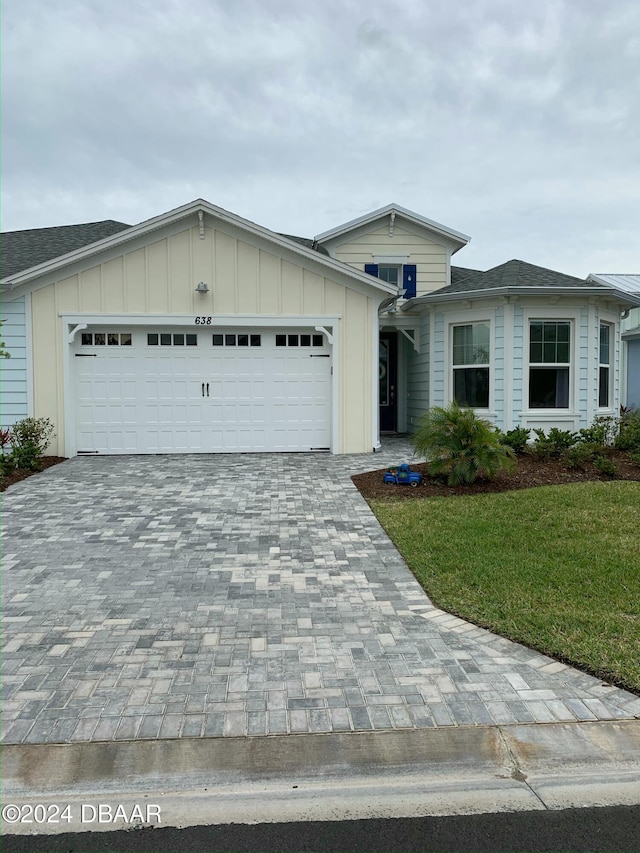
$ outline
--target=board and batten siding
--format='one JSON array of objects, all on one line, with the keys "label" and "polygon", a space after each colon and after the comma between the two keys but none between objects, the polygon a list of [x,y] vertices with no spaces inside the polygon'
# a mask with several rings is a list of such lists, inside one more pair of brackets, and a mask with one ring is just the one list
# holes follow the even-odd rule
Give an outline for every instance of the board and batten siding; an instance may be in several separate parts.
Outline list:
[{"label": "board and batten siding", "polygon": [[28,416],[28,375],[27,350],[26,305],[25,296],[11,301],[3,299],[0,308],[0,317],[3,321],[0,333],[5,344],[6,351],[10,353],[10,358],[0,360],[0,380],[1,384],[0,407],[0,426],[5,429],[11,426],[17,421]]},{"label": "board and batten siding", "polygon": [[[187,227],[68,276],[33,292],[34,388],[34,413],[50,417],[56,425],[58,453],[63,454],[64,419],[63,352],[61,313],[80,313],[209,315],[236,314],[272,316],[276,327],[278,315],[339,316],[339,372],[338,453],[370,452],[374,443],[372,432],[372,332],[378,304],[377,299],[351,289],[325,275],[285,259],[252,239],[207,226],[202,240],[197,226]],[[195,284],[204,280],[211,290],[205,296],[195,292]]]},{"label": "board and batten siding", "polygon": [[413,232],[401,225],[396,224],[393,231],[393,237],[389,235],[388,224],[378,226],[370,231],[354,234],[348,240],[330,248],[331,253],[336,259],[362,270],[377,257],[406,257],[405,263],[416,264],[416,293],[418,297],[447,285],[447,250],[444,246],[428,240],[423,236]]}]

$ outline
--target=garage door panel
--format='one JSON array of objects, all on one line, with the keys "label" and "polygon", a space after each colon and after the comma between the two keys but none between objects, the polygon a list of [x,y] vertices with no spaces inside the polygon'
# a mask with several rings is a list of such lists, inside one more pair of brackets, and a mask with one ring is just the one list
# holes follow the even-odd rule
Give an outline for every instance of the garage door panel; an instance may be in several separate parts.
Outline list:
[{"label": "garage door panel", "polygon": [[[246,452],[306,450],[330,446],[330,401],[331,397],[330,358],[311,358],[308,350],[297,346],[275,347],[275,332],[261,331],[260,347],[214,346],[210,335],[199,334],[197,347],[147,346],[147,333],[132,333],[132,347],[87,349],[77,344],[76,351],[93,357],[74,359],[76,374],[77,439],[79,451],[112,453],[213,452]],[[235,339],[233,333],[224,336],[224,341]]]}]

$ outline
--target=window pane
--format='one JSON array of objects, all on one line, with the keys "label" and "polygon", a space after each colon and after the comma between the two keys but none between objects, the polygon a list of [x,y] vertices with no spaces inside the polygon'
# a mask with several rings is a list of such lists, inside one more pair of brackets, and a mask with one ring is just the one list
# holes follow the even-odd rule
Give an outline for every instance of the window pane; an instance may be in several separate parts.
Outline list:
[{"label": "window pane", "polygon": [[159,337],[157,333],[149,333],[147,336],[147,343],[149,346],[153,346],[158,345],[159,339]]},{"label": "window pane", "polygon": [[311,337],[309,334],[305,334],[300,336],[300,345],[306,347],[311,346]]},{"label": "window pane", "polygon": [[542,323],[531,323],[530,330],[530,340],[533,342],[541,342],[543,333],[542,332]]},{"label": "window pane", "polygon": [[171,334],[167,333],[161,333],[160,336],[160,344],[163,346],[170,346],[172,341],[172,337]]},{"label": "window pane", "polygon": [[323,346],[323,337],[322,333],[317,335],[312,335],[313,346]]},{"label": "window pane", "polygon": [[599,369],[599,400],[598,405],[601,407],[609,407],[609,368],[601,366]]},{"label": "window pane", "polygon": [[214,334],[212,338],[213,344],[213,346],[223,346],[224,342],[224,339],[222,334]]},{"label": "window pane", "polygon": [[81,341],[82,345],[92,345],[93,341],[93,334],[91,333],[82,333],[81,336]]},{"label": "window pane", "polygon": [[108,333],[107,337],[108,341],[108,345],[112,346],[116,345],[115,346],[119,345],[119,334],[117,333]]},{"label": "window pane", "polygon": [[249,338],[248,334],[239,334],[238,337],[238,346],[248,346],[249,344]]},{"label": "window pane", "polygon": [[259,334],[252,334],[250,337],[250,345],[253,346],[260,346],[261,344],[261,335]]},{"label": "window pane", "polygon": [[125,346],[129,345],[129,347],[132,343],[132,337],[130,333],[122,333],[120,336],[121,345]]},{"label": "window pane", "polygon": [[610,362],[610,327],[605,324],[600,324],[600,363],[607,366]]},{"label": "window pane", "polygon": [[569,343],[558,342],[557,346],[556,357],[557,363],[569,363],[570,360]]},{"label": "window pane", "polygon": [[183,346],[184,344],[184,334],[174,334],[173,337],[173,344],[179,346]]},{"label": "window pane", "polygon": [[555,342],[557,339],[557,325],[554,323],[543,323],[543,338],[544,342]]},{"label": "window pane", "polygon": [[459,405],[477,408],[489,408],[489,368],[463,368],[454,370],[454,398]]},{"label": "window pane", "polygon": [[228,346],[235,346],[236,344],[236,335],[234,334],[226,334],[225,337],[225,345]]},{"label": "window pane", "polygon": [[189,346],[196,346],[197,344],[197,335],[195,334],[186,334],[185,338],[186,340],[186,345]]},{"label": "window pane", "polygon": [[94,344],[97,345],[105,345],[106,341],[106,338],[105,333],[95,333],[94,340]]},{"label": "window pane", "polygon": [[288,346],[298,346],[298,335],[296,334],[289,334],[288,337]]},{"label": "window pane", "polygon": [[280,335],[276,335],[276,346],[280,347],[282,346],[286,346],[286,335],[282,334],[278,334]]},{"label": "window pane", "polygon": [[543,346],[543,363],[554,363],[557,361],[556,354],[556,346],[555,342],[551,343],[545,342]]},{"label": "window pane", "polygon": [[533,363],[540,363],[544,360],[542,358],[543,344],[540,342],[531,342],[530,347],[530,361]]},{"label": "window pane", "polygon": [[490,356],[490,334],[489,325],[485,323],[477,323],[453,327],[453,365],[489,364]]},{"label": "window pane", "polygon": [[378,277],[384,281],[392,284],[397,285],[399,280],[399,267],[395,266],[379,265],[378,270]]},{"label": "window pane", "polygon": [[568,343],[570,339],[570,327],[569,323],[557,323],[557,340],[560,342],[564,342]]},{"label": "window pane", "polygon": [[570,324],[565,322],[536,322],[530,324],[530,363],[556,364],[570,363]]},{"label": "window pane", "polygon": [[569,368],[536,368],[530,368],[529,379],[529,408],[569,408]]}]

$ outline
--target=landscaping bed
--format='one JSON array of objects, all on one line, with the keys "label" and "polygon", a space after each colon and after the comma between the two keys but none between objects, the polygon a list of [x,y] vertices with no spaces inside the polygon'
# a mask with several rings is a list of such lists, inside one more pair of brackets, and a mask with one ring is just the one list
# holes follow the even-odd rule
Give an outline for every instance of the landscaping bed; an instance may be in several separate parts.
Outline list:
[{"label": "landscaping bed", "polygon": [[51,456],[45,456],[39,458],[38,462],[39,466],[39,470],[21,469],[17,469],[6,475],[0,479],[0,492],[5,490],[10,486],[59,463],[65,461],[65,457]]},{"label": "landscaping bed", "polygon": [[387,484],[382,481],[386,468],[352,476],[352,480],[365,499],[398,500],[410,500],[434,496],[474,495],[484,493],[493,493],[530,488],[538,486],[553,485],[591,481],[629,480],[640,481],[640,466],[631,461],[627,453],[611,449],[606,454],[615,464],[617,471],[615,476],[605,475],[592,463],[587,463],[584,469],[567,468],[564,460],[557,458],[543,459],[527,454],[520,455],[515,459],[516,467],[512,472],[503,471],[492,480],[480,479],[474,483],[457,486],[448,486],[444,480],[429,477],[427,463],[411,463],[411,469],[424,474],[423,482],[417,487]]}]

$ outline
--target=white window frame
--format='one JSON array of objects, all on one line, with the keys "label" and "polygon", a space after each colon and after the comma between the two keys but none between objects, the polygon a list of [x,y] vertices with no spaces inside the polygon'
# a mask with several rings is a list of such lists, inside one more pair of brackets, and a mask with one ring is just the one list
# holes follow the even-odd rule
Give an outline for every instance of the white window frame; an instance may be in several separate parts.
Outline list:
[{"label": "white window frame", "polygon": [[[600,412],[609,411],[613,409],[613,381],[614,375],[613,371],[614,363],[615,331],[615,324],[604,320],[599,320],[598,325],[598,386],[597,390],[598,396],[598,405],[597,407]],[[607,364],[602,363],[600,356],[600,336],[602,327],[607,327],[609,334],[609,355],[608,353],[609,360]],[[608,372],[608,397],[606,405],[600,405],[600,373],[603,368],[606,368]]]},{"label": "white window frame", "polygon": [[[565,310],[559,311],[554,308],[527,311],[523,317],[523,408],[522,415],[530,418],[542,415],[553,415],[557,416],[576,415],[576,401],[577,341],[579,325],[579,310]],[[531,408],[529,404],[530,378],[530,367],[540,367],[542,363],[534,363],[530,362],[531,324],[535,322],[546,322],[569,323],[570,327],[570,362],[556,365],[569,368],[569,382],[568,403],[567,407]]]},{"label": "white window frame", "polygon": [[446,314],[444,318],[446,333],[445,379],[444,397],[447,405],[454,402],[453,333],[454,326],[472,325],[485,322],[489,327],[489,363],[481,366],[489,368],[489,407],[478,407],[473,409],[485,416],[495,417],[494,391],[495,361],[495,309],[489,314],[485,311],[476,310]]}]

